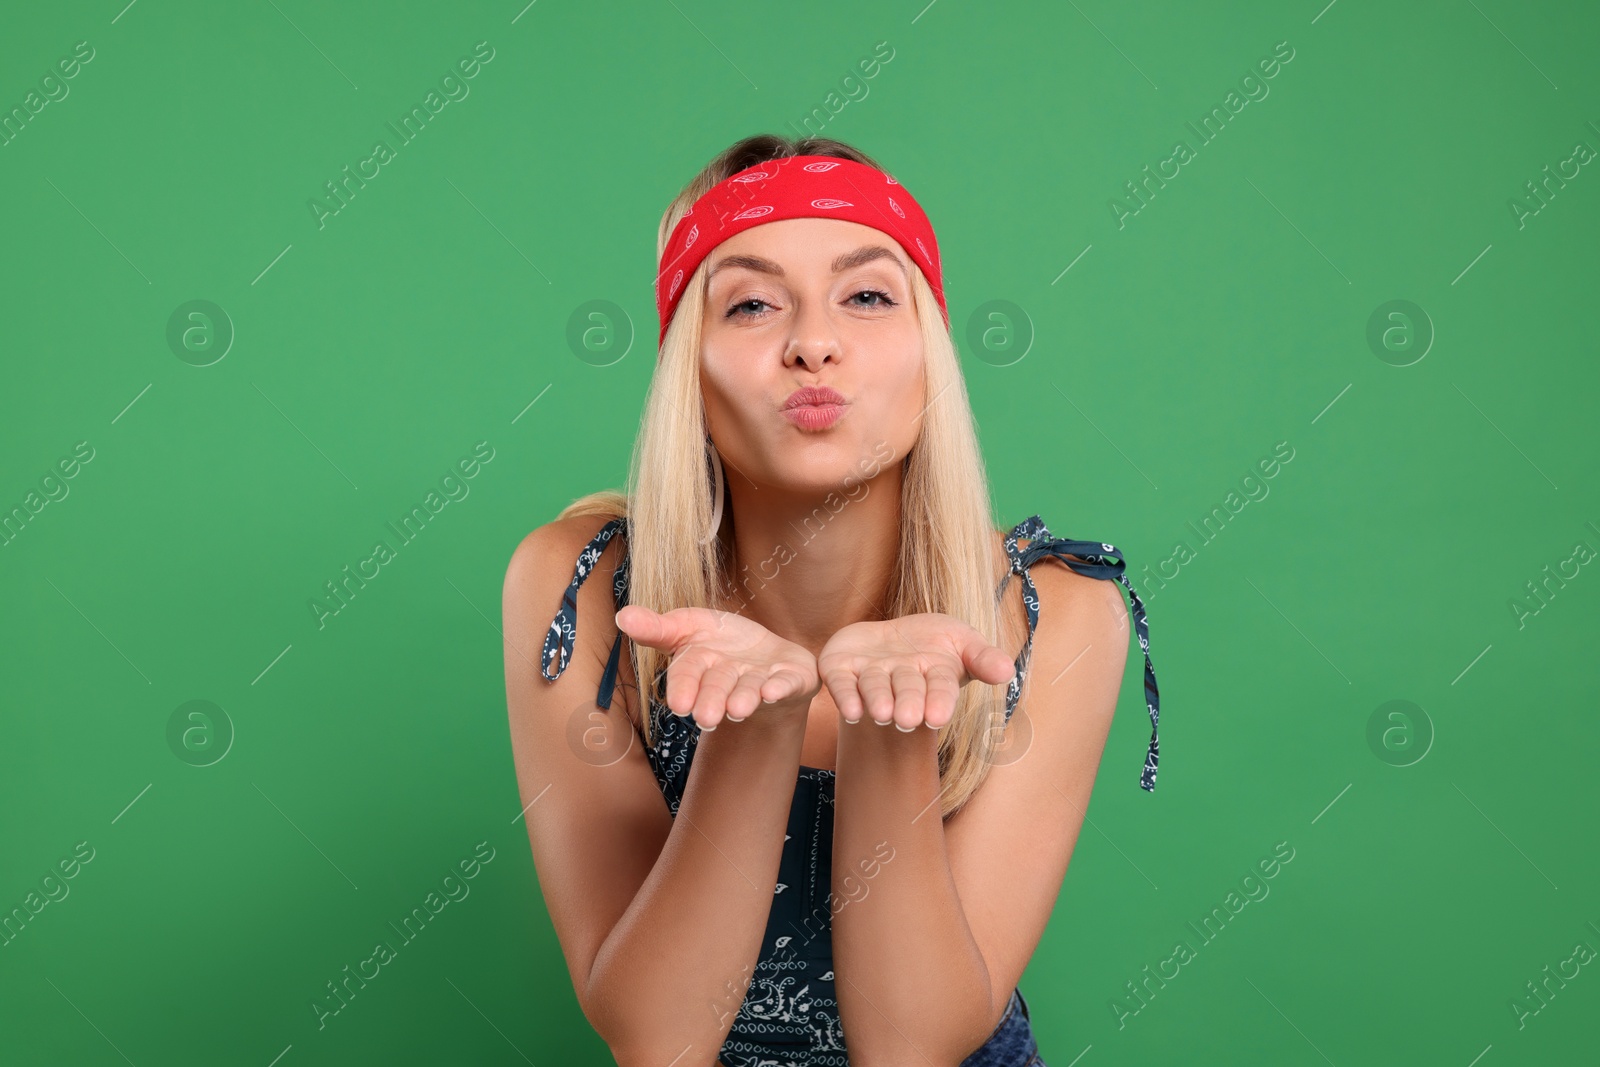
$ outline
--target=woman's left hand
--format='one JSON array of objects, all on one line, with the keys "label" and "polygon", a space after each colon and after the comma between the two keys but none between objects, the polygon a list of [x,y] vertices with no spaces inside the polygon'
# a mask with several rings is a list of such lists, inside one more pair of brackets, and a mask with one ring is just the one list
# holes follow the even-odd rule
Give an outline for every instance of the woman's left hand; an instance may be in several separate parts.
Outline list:
[{"label": "woman's left hand", "polygon": [[1012,659],[965,622],[940,613],[920,613],[891,620],[853,623],[832,636],[817,657],[818,672],[845,721],[856,724],[865,716],[882,725],[892,721],[902,731],[911,731],[921,724],[937,730],[952,719],[960,688],[973,680],[994,684],[1009,681],[1016,669]]}]

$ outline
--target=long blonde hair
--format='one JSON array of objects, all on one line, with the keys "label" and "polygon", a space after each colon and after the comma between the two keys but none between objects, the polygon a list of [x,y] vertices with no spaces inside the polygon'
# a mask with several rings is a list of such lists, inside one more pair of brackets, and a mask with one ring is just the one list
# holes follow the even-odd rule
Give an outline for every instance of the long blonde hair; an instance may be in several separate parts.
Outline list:
[{"label": "long blonde hair", "polygon": [[[734,519],[730,507],[724,507],[718,536],[702,542],[715,508],[711,458],[699,378],[699,357],[709,258],[692,275],[662,343],[632,455],[627,494],[606,490],[575,500],[558,516],[601,515],[628,519],[629,601],[661,612],[685,606],[714,607],[716,591],[731,587],[728,529]],[[900,550],[883,615],[889,619],[920,612],[939,612],[966,622],[992,643],[998,643],[999,627],[991,500],[971,409],[954,345],[928,281],[913,264],[911,289],[925,349],[926,410],[918,440],[903,460]],[[941,814],[947,818],[969,800],[987,776],[1002,737],[1006,686],[973,681],[962,689],[952,721],[940,731]],[[658,260],[677,222],[704,191],[745,168],[792,155],[831,155],[883,169],[863,152],[832,139],[761,135],[741,140],[720,154],[677,195],[662,218],[658,234]],[[635,679],[652,679],[640,726],[647,746],[655,741],[650,703],[664,703],[665,653],[628,641]]]}]

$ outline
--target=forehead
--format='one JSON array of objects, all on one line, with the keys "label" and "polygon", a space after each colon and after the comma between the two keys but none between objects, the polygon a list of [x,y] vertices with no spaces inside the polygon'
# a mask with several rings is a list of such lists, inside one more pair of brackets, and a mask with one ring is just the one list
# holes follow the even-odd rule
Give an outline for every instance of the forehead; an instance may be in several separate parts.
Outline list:
[{"label": "forehead", "polygon": [[883,231],[853,221],[825,218],[799,218],[781,220],[752,227],[719,244],[709,257],[713,269],[724,258],[737,255],[753,255],[772,261],[787,270],[819,270],[826,273],[837,256],[867,246],[878,246],[887,249],[902,269],[908,269],[908,258],[896,240]]}]

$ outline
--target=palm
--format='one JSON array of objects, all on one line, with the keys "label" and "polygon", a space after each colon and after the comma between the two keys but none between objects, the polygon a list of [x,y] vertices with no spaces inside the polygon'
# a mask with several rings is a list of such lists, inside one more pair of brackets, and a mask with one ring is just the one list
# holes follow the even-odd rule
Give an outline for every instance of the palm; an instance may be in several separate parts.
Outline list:
[{"label": "palm", "polygon": [[902,730],[912,730],[920,723],[936,729],[950,722],[961,687],[975,680],[997,684],[1009,680],[1015,669],[1009,657],[966,623],[940,613],[921,613],[891,620],[856,623],[839,630],[818,655],[818,669],[844,719],[857,723],[865,714],[878,723],[894,722]]},{"label": "palm", "polygon": [[666,704],[674,714],[692,716],[703,730],[714,730],[725,717],[733,722],[747,718],[761,703],[807,706],[820,687],[815,659],[806,648],[777,636],[754,621],[735,614],[701,608],[679,608],[660,613],[638,605],[627,605],[616,614],[617,625],[636,641],[665,652],[671,657],[667,671]]}]

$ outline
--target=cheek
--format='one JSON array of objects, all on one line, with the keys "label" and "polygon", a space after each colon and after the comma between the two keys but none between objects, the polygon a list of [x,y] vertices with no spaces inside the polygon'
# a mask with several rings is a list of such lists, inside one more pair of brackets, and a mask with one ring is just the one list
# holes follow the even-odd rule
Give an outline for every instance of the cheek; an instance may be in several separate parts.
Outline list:
[{"label": "cheek", "polygon": [[737,406],[738,397],[729,393],[730,383],[715,363],[702,362],[699,374],[700,390],[704,400],[706,415],[711,429],[715,430],[722,422],[727,411]]},{"label": "cheek", "polygon": [[719,347],[706,349],[700,365],[699,382],[710,430],[721,440],[734,434],[748,421],[748,415],[763,406],[764,384],[752,370],[758,364],[748,355]]},{"label": "cheek", "polygon": [[922,411],[924,404],[926,362],[920,330],[912,323],[896,348],[896,357],[890,365],[903,398],[911,407],[913,416]]},{"label": "cheek", "polygon": [[750,355],[735,345],[720,339],[708,339],[703,343],[699,365],[699,377],[703,388],[724,393],[735,392],[740,388],[742,375],[737,373],[738,369],[751,367]]},{"label": "cheek", "polygon": [[873,404],[872,435],[894,444],[896,453],[907,451],[917,440],[922,424],[921,416],[926,405],[925,370],[920,335],[914,331],[909,343],[892,349],[892,355],[879,356],[881,361],[867,386],[868,391],[877,394],[877,402]]}]

